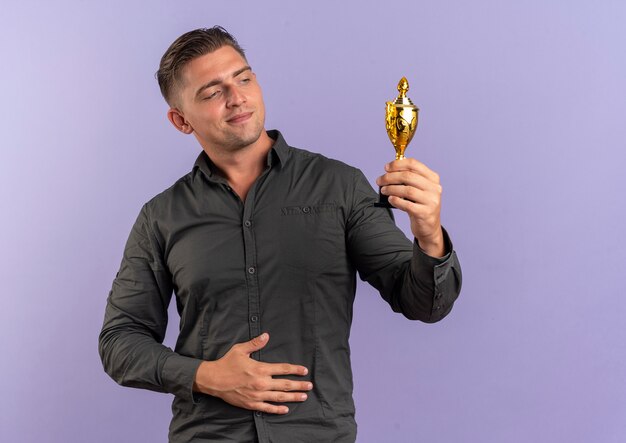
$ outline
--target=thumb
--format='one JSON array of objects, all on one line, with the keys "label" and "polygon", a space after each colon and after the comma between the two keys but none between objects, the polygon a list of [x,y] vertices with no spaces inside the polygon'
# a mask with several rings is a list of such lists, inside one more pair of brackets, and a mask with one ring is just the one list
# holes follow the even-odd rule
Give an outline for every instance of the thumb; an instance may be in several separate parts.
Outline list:
[{"label": "thumb", "polygon": [[250,354],[261,349],[265,347],[269,340],[269,333],[264,333],[260,335],[247,342],[242,343],[242,349],[245,353]]}]

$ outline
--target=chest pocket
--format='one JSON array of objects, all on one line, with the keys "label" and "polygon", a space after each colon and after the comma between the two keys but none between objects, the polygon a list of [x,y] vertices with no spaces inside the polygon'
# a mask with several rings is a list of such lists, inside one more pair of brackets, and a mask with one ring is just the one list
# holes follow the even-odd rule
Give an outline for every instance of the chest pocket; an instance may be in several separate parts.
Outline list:
[{"label": "chest pocket", "polygon": [[280,259],[283,265],[287,267],[302,269],[317,273],[325,270],[335,264],[345,246],[344,234],[340,224],[336,204],[327,204],[290,206],[281,208],[281,215],[277,235],[280,247]]}]

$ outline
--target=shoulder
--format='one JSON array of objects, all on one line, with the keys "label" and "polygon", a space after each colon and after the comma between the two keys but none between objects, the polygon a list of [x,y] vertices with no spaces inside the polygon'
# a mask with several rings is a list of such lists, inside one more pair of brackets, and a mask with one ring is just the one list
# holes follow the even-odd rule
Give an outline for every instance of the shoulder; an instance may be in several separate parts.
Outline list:
[{"label": "shoulder", "polygon": [[180,202],[186,200],[187,197],[193,194],[193,183],[196,178],[196,168],[178,179],[169,187],[149,199],[144,205],[144,210],[150,215],[161,212],[165,209],[170,209],[175,206]]},{"label": "shoulder", "polygon": [[338,160],[327,157],[322,154],[303,149],[290,146],[290,161],[296,169],[304,169],[309,168],[317,170],[326,174],[335,174],[352,179],[355,175],[360,173],[359,169],[355,167]]},{"label": "shoulder", "polygon": [[282,161],[285,161],[285,169],[300,172],[307,169],[307,172],[324,172],[328,175],[334,175],[352,177],[361,171],[356,168],[341,161],[327,157],[322,154],[298,147],[292,145],[287,142],[280,131],[276,130],[271,130],[267,132],[275,142],[274,149]]}]

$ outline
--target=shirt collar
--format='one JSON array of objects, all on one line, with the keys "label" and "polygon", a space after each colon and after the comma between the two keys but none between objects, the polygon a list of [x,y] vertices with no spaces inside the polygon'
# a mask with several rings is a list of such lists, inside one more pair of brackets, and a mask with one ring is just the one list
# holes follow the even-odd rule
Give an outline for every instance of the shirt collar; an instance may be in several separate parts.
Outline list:
[{"label": "shirt collar", "polygon": [[272,154],[274,153],[280,163],[284,165],[288,157],[289,147],[280,131],[276,130],[269,130],[267,132],[270,138],[274,139],[275,141],[270,152],[268,156],[268,166],[273,166],[276,164],[272,161],[273,159]]},{"label": "shirt collar", "polygon": [[[268,136],[274,140],[274,144],[268,153],[267,164],[269,167],[273,167],[279,164],[285,164],[288,158],[289,147],[284,139],[283,135],[277,130],[268,130],[267,132]],[[205,151],[201,151],[194,164],[193,170],[199,169],[206,177],[213,181],[221,180],[220,176],[214,173],[214,165]]]}]

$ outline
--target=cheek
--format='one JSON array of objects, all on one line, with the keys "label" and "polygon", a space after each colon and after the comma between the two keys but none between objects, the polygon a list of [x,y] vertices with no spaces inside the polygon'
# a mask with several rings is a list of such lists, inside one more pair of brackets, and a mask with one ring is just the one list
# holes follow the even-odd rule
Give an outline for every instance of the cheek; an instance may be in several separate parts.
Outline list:
[{"label": "cheek", "polygon": [[265,111],[264,102],[262,94],[260,90],[259,88],[258,93],[255,98],[256,100],[256,105],[258,110],[264,115]]},{"label": "cheek", "polygon": [[217,125],[220,120],[220,115],[218,111],[211,106],[205,106],[199,110],[194,116],[197,125],[204,127],[213,126]]},{"label": "cheek", "polygon": [[263,101],[263,96],[262,91],[259,85],[258,84],[254,84],[249,91],[249,97],[251,97],[257,104],[258,105],[262,105]]}]

